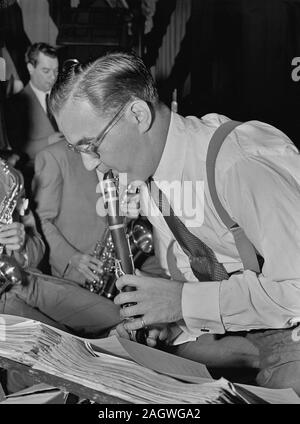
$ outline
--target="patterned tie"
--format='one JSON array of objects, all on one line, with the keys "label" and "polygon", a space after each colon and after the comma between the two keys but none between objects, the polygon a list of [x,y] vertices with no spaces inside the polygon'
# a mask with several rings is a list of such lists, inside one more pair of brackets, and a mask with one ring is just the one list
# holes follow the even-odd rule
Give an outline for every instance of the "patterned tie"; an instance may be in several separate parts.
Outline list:
[{"label": "patterned tie", "polygon": [[49,120],[54,130],[54,131],[58,132],[59,131],[58,128],[56,121],[53,115],[50,110],[49,105],[49,94],[47,93],[45,98],[46,102],[46,112]]},{"label": "patterned tie", "polygon": [[[161,211],[167,224],[178,242],[186,255],[188,256],[193,273],[199,281],[219,281],[230,278],[223,265],[219,263],[212,249],[209,247],[197,237],[189,231],[180,219],[175,214],[164,194],[156,185],[152,179],[151,184],[151,196]],[[164,214],[163,211],[168,211],[170,214]]]}]

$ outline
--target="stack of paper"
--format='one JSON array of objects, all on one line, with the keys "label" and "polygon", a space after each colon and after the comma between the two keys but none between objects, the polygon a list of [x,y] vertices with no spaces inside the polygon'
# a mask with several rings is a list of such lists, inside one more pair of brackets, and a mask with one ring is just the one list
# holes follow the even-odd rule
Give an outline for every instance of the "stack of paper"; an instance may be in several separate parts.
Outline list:
[{"label": "stack of paper", "polygon": [[8,358],[30,366],[34,368],[79,384],[132,403],[196,403],[200,404],[213,403],[264,403],[263,399],[243,388],[243,390],[224,379],[215,381],[211,379],[205,367],[200,364],[190,361],[123,339],[110,339],[90,340],[82,339],[36,321],[5,315],[0,315],[0,356]]}]

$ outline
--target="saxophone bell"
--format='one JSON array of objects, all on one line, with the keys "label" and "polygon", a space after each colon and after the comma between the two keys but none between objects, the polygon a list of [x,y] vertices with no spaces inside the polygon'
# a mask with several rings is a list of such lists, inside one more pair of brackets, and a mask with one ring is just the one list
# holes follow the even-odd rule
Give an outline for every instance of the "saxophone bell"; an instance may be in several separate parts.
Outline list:
[{"label": "saxophone bell", "polygon": [[153,255],[154,251],[154,247],[152,226],[148,220],[142,217],[140,217],[128,223],[128,235],[130,243],[130,250],[132,254],[134,261],[135,268],[140,268],[149,256]]},{"label": "saxophone bell", "polygon": [[114,247],[111,235],[108,226],[105,231],[101,240],[97,242],[92,255],[102,262],[102,267],[101,271],[92,271],[95,275],[95,279],[91,281],[86,279],[84,287],[90,291],[98,295],[101,295],[109,299],[113,300],[117,293],[117,290],[115,284],[116,279],[115,272],[115,258]]},{"label": "saxophone bell", "polygon": [[[96,243],[93,253],[93,256],[100,260],[102,263],[102,269],[98,271],[93,271],[95,278],[94,280],[86,280],[83,287],[94,293],[108,298],[112,300],[117,295],[118,291],[115,285],[117,279],[122,275],[124,275],[121,262],[116,258],[114,245],[108,226],[103,235],[101,240]],[[127,245],[128,243],[133,268],[140,268],[147,258],[153,254],[153,246],[152,225],[145,219],[141,217],[128,223],[126,230]]]}]

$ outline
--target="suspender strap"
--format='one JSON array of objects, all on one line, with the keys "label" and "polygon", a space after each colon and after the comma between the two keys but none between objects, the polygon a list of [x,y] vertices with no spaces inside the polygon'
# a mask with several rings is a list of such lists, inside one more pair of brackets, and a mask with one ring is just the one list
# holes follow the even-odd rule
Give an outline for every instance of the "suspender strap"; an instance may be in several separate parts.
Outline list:
[{"label": "suspender strap", "polygon": [[222,205],[220,201],[216,190],[215,175],[215,171],[216,159],[223,142],[233,129],[242,124],[241,122],[235,121],[228,121],[217,128],[212,137],[209,144],[206,161],[207,182],[211,198],[215,208],[220,218],[225,225],[231,232],[234,238],[236,246],[245,269],[251,270],[257,273],[260,273],[260,269],[255,249],[251,242],[249,240],[241,227],[234,221],[232,219]]}]

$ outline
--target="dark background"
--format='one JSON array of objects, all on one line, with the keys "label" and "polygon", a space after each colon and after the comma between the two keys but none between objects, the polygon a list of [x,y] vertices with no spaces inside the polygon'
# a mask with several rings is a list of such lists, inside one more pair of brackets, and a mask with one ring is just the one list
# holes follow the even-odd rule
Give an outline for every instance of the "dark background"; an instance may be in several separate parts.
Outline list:
[{"label": "dark background", "polygon": [[193,28],[191,58],[192,56],[192,90],[191,95],[192,109],[201,114],[211,111],[217,111],[238,120],[258,119],[275,125],[285,132],[300,146],[300,84],[292,80],[292,59],[300,56],[300,1],[290,0],[202,0],[194,2],[194,10],[191,23]]},{"label": "dark background", "polygon": [[295,67],[292,63],[293,58],[300,57],[300,0],[194,0],[192,6],[192,15],[187,25],[186,36],[182,43],[180,53],[177,57],[169,79],[162,83],[164,98],[168,99],[173,88],[181,86],[187,73],[191,70],[191,92],[179,101],[182,114],[195,114],[200,116],[210,112],[217,112],[241,121],[255,119],[265,121],[276,126],[288,134],[300,148],[300,82],[293,81],[292,72]]},{"label": "dark background", "polygon": [[[300,82],[292,80],[292,60],[300,56],[300,0],[185,0],[191,2],[192,15],[185,25],[185,34],[180,43],[180,48],[169,67],[167,75],[157,75],[157,81],[162,99],[170,105],[173,90],[177,88],[179,111],[182,115],[193,114],[200,116],[212,112],[222,113],[233,119],[242,120],[258,119],[273,124],[289,135],[297,146],[300,147]],[[69,0],[49,0],[50,13],[59,30],[57,41],[61,61],[73,56],[84,62],[92,60],[108,51],[122,49],[129,50],[133,49],[142,55],[147,65],[155,69],[160,48],[170,23],[171,17],[180,0],[158,0],[153,18],[153,29],[145,35],[142,30],[144,17],[141,12],[141,0],[127,0],[130,9],[108,7],[109,1],[82,0],[77,10],[71,9]],[[6,0],[7,7],[0,9],[0,42],[7,47],[21,78],[25,83],[28,78],[23,59],[26,48],[30,42],[22,27],[22,17],[17,2]],[[188,77],[190,82],[187,90],[186,83]],[[128,24],[132,32],[128,36]]]}]

